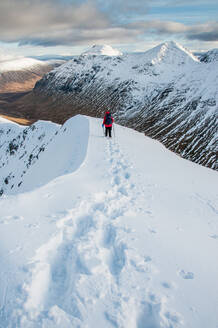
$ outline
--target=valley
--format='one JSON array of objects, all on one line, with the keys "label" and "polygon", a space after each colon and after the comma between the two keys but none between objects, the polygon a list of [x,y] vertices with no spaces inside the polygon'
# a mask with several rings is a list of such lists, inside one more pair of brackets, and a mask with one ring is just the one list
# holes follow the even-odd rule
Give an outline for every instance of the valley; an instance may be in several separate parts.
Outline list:
[{"label": "valley", "polygon": [[31,118],[31,114],[28,112],[30,111],[26,112],[25,111],[21,112],[20,113],[19,108],[16,104],[17,101],[24,96],[28,94],[28,92],[12,92],[8,93],[0,93],[0,116],[9,120],[19,123],[19,124],[28,125],[32,124],[35,120]]}]

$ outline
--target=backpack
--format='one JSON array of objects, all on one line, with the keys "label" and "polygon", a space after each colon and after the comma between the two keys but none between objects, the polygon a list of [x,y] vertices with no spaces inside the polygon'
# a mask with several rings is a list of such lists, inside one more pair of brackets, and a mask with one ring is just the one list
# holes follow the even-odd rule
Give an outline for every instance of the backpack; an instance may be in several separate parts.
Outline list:
[{"label": "backpack", "polygon": [[109,114],[106,114],[105,123],[105,125],[111,125],[112,124],[112,120],[110,112]]}]

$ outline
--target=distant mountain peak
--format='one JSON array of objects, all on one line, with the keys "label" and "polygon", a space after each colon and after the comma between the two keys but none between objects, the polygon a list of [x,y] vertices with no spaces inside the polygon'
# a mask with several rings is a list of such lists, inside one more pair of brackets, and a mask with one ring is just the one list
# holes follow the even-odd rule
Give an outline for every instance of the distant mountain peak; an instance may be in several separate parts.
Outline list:
[{"label": "distant mountain peak", "polygon": [[18,71],[35,67],[45,66],[46,64],[45,62],[37,60],[32,58],[24,57],[19,57],[15,58],[7,59],[1,61],[0,73],[1,72],[14,71]]},{"label": "distant mountain peak", "polygon": [[113,56],[117,56],[122,55],[122,52],[121,52],[117,49],[114,48],[109,45],[100,45],[94,44],[83,52],[82,55],[98,55]]},{"label": "distant mountain peak", "polygon": [[154,63],[158,63],[164,62],[170,64],[174,63],[181,64],[194,61],[197,62],[199,61],[197,57],[196,57],[187,49],[178,43],[173,41],[167,41],[147,51],[146,54],[150,56],[151,61]]}]

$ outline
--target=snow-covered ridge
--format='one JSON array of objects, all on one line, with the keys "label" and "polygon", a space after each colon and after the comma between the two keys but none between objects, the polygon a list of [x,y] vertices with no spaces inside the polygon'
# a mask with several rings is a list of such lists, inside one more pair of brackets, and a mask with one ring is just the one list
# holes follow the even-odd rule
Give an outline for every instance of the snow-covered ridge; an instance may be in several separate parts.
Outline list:
[{"label": "snow-covered ridge", "polygon": [[109,45],[94,45],[90,47],[83,52],[82,53],[81,55],[96,55],[113,56],[118,56],[122,55],[122,51],[121,53],[118,49],[113,48]]},{"label": "snow-covered ridge", "polygon": [[[5,122],[0,124],[1,136],[0,154],[6,165],[0,169],[0,175],[7,170],[11,173],[11,178],[3,182],[5,192],[0,199],[0,264],[1,270],[0,289],[0,326],[6,328],[70,328],[99,327],[136,328],[216,328],[217,322],[218,265],[216,258],[218,236],[217,213],[217,191],[218,177],[216,172],[182,159],[169,151],[159,143],[133,130],[116,125],[115,137],[109,140],[102,135],[101,120],[77,115],[62,126],[40,121],[27,128]],[[22,169],[26,171],[21,178]],[[40,153],[39,146],[44,148]]]},{"label": "snow-covered ridge", "polygon": [[11,71],[16,71],[29,69],[38,67],[42,66],[46,66],[47,64],[46,62],[40,61],[35,59],[22,57],[23,58],[15,58],[8,60],[9,59],[1,60],[0,63],[0,71],[1,73]]},{"label": "snow-covered ridge", "polygon": [[[52,122],[39,121],[30,126],[25,128],[15,123],[11,123],[5,119],[0,119],[0,168],[1,172],[0,177],[0,195],[7,194],[12,194],[26,190],[31,190],[50,181],[56,177],[65,173],[65,175],[70,162],[71,166],[69,170],[75,170],[78,166],[82,159],[78,156],[77,160],[71,161],[74,152],[78,152],[78,148],[82,145],[86,145],[89,131],[88,127],[87,120],[79,118],[79,125],[76,118],[74,118],[73,122],[69,121],[62,127]],[[64,148],[67,139],[72,140],[76,139],[73,147],[69,145]],[[57,148],[59,153],[58,160],[58,164],[54,165]],[[85,156],[85,153],[80,149],[81,156]]]}]

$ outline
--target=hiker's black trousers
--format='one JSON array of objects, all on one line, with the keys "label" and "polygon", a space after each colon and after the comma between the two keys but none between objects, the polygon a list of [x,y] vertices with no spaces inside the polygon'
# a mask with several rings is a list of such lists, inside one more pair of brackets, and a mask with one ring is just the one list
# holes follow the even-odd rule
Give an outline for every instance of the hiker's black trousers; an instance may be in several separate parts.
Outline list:
[{"label": "hiker's black trousers", "polygon": [[111,136],[112,127],[105,127],[105,135],[107,138],[108,133],[110,138]]}]

